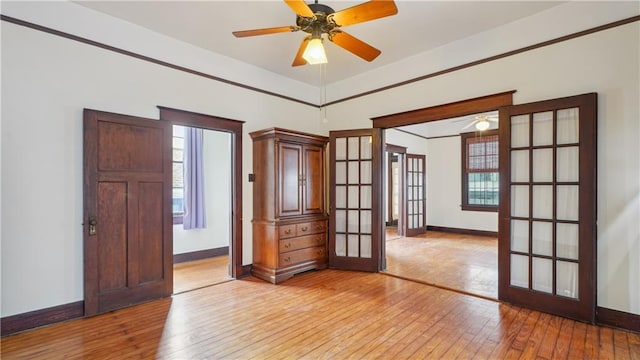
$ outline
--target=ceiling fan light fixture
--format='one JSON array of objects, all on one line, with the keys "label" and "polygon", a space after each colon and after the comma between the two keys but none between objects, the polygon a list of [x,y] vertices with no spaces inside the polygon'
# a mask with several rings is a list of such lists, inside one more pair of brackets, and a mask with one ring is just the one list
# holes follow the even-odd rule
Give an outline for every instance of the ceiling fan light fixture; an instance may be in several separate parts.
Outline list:
[{"label": "ceiling fan light fixture", "polygon": [[302,56],[306,62],[312,65],[327,63],[327,59],[324,47],[322,38],[312,38],[308,43]]},{"label": "ceiling fan light fixture", "polygon": [[490,126],[490,125],[489,121],[484,118],[477,122],[476,122],[475,126],[477,130],[482,131],[487,130]]}]

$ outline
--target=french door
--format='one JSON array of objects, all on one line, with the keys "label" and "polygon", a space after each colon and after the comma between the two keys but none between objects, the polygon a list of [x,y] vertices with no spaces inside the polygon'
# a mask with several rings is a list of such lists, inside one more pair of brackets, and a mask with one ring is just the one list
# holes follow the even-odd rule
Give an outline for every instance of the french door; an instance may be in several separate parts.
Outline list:
[{"label": "french door", "polygon": [[499,298],[504,301],[538,310],[589,322],[594,322],[596,298],[596,118],[597,94],[590,94],[500,108],[500,162],[499,283]]},{"label": "french door", "polygon": [[358,130],[334,131],[330,132],[330,220],[329,243],[329,266],[332,268],[375,272],[384,269],[384,249],[382,242],[384,232],[382,177],[383,172],[384,144],[382,129],[362,129]]},{"label": "french door", "polygon": [[426,178],[425,174],[426,166],[426,155],[406,154],[406,206],[405,210],[406,218],[406,229],[405,234],[410,237],[418,235],[426,232]]}]

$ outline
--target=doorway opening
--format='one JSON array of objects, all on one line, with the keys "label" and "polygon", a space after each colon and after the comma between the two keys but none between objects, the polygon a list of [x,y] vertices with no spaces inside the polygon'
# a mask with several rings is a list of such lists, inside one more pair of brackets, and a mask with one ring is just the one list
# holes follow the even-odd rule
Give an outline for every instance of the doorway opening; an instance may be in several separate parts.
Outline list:
[{"label": "doorway opening", "polygon": [[230,210],[231,206],[231,134],[225,132],[173,124],[173,147],[172,151],[173,179],[172,186],[174,294],[217,284],[231,280],[230,269],[229,249],[231,234]]},{"label": "doorway opening", "polygon": [[[407,147],[406,152],[426,156],[425,173],[426,189],[419,200],[426,202],[426,233],[384,240],[387,267],[386,274],[409,279],[481,297],[493,299],[498,299],[498,241],[497,237],[498,219],[497,209],[490,211],[468,211],[462,209],[462,157],[461,132],[474,132],[479,114],[497,117],[497,109],[512,104],[512,91],[413,111],[385,116],[373,119],[373,127],[385,129],[386,141]],[[490,128],[496,129],[498,121],[490,121]],[[407,180],[406,163],[401,178]],[[479,198],[473,194],[472,199]],[[405,201],[404,208],[409,207]]]},{"label": "doorway opening", "polygon": [[227,281],[247,275],[248,271],[242,266],[242,190],[241,186],[242,132],[243,122],[163,107],[159,107],[161,120],[170,121],[174,129],[173,170],[173,207],[174,223],[173,227],[174,293],[187,291]]}]

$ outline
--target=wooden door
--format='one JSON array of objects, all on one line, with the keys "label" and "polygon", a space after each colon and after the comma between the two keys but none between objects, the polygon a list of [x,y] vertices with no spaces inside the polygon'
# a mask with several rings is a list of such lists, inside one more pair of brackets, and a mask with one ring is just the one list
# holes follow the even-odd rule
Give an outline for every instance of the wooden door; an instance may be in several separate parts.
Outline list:
[{"label": "wooden door", "polygon": [[383,133],[381,129],[361,129],[363,130],[330,131],[330,203],[329,266],[333,268],[376,272],[384,269],[384,249],[382,241],[384,231],[382,182],[384,150]]},{"label": "wooden door", "polygon": [[591,94],[500,108],[500,142],[499,275],[499,299],[534,309],[589,322],[594,322],[596,298],[596,113],[597,95]]},{"label": "wooden door", "polygon": [[426,165],[426,155],[406,154],[406,188],[405,192],[406,196],[405,212],[406,216],[404,223],[406,226],[405,236],[415,236],[426,232]]},{"label": "wooden door", "polygon": [[324,180],[324,147],[308,145],[303,147],[303,161],[302,168],[304,171],[302,175],[303,183],[303,214],[322,214],[324,211],[324,188],[325,184]]},{"label": "wooden door", "polygon": [[278,199],[277,217],[295,216],[303,213],[302,193],[303,185],[302,170],[303,154],[302,145],[293,143],[283,142],[278,142],[278,171],[279,181],[277,181],[279,194]]},{"label": "wooden door", "polygon": [[84,110],[84,261],[85,315],[92,315],[146,301],[171,295],[173,286],[172,268],[171,165],[171,123],[91,110]]}]

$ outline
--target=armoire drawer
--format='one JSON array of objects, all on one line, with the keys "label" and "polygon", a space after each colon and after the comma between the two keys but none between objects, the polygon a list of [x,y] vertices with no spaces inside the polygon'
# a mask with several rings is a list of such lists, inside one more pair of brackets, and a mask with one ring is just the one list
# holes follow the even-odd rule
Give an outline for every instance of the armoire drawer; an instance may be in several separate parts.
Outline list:
[{"label": "armoire drawer", "polygon": [[322,233],[326,232],[326,221],[314,221],[316,222],[311,222],[296,224],[296,232],[297,236],[300,236],[309,234]]},{"label": "armoire drawer", "polygon": [[316,246],[325,246],[326,242],[326,237],[325,233],[319,233],[310,235],[293,238],[283,239],[279,240],[279,253],[283,253],[295,250]]},{"label": "armoire drawer", "polygon": [[289,225],[280,225],[278,228],[278,234],[280,239],[293,237],[297,236],[296,229],[296,224],[291,224]]},{"label": "armoire drawer", "polygon": [[324,258],[326,254],[326,248],[323,246],[317,246],[319,247],[314,247],[296,250],[280,254],[279,257],[279,266],[283,267],[307,261],[315,260]]}]

